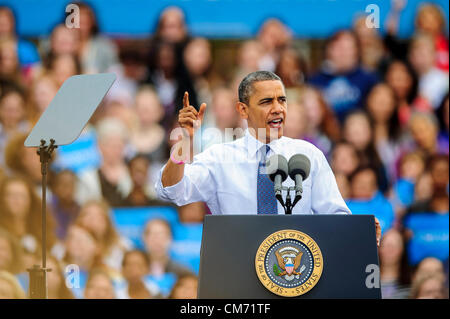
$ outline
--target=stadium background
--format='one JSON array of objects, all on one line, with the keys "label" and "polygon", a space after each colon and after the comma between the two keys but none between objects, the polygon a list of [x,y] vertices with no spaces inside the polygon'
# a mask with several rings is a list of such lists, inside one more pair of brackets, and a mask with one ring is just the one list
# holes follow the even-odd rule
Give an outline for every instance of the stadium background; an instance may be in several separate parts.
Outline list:
[{"label": "stadium background", "polygon": [[[68,29],[64,24],[66,18],[65,7],[73,1],[0,0],[0,285],[1,297],[25,297],[28,285],[26,269],[39,261],[40,173],[38,157],[33,150],[22,147],[24,138],[63,81],[70,75],[84,73],[115,72],[118,79],[80,138],[73,144],[59,148],[52,164],[48,201],[50,266],[56,269],[49,277],[49,298],[195,298],[196,290],[203,215],[209,213],[206,204],[196,203],[179,208],[155,199],[154,183],[173,143],[167,136],[176,125],[176,112],[181,103],[179,92],[189,90],[193,106],[208,102],[208,110],[203,128],[218,128],[223,136],[203,136],[196,147],[201,150],[228,137],[223,128],[244,127],[233,111],[238,83],[246,73],[260,69],[276,71],[286,84],[290,108],[287,135],[308,140],[324,151],[335,173],[341,191],[353,213],[374,213],[383,225],[383,237],[380,253],[383,298],[448,298],[448,1],[425,1],[287,0],[144,1],[90,0],[82,8],[81,29]],[[379,9],[380,28],[365,28],[366,6],[374,3]],[[99,27],[86,31],[83,14]],[[330,65],[338,66],[339,71],[329,70]],[[345,100],[354,93],[358,98]]]}]

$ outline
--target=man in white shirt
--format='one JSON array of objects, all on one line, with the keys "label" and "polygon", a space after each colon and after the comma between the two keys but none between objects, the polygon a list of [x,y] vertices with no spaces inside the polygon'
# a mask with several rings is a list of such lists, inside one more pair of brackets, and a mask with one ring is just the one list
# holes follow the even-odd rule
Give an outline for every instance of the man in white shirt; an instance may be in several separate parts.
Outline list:
[{"label": "man in white shirt", "polygon": [[[298,153],[306,155],[311,163],[309,176],[303,183],[303,197],[292,210],[292,214],[351,214],[338,189],[334,175],[324,155],[317,147],[306,141],[284,137],[283,132],[284,124],[287,114],[287,102],[284,86],[280,78],[272,72],[258,71],[249,74],[242,81],[239,87],[239,101],[236,108],[242,119],[247,120],[248,126],[244,136],[236,141],[214,145],[197,155],[187,165],[186,147],[180,147],[172,152],[167,164],[162,168],[156,187],[157,194],[162,199],[171,201],[180,206],[199,201],[205,201],[213,214],[284,214],[284,208],[276,201],[273,189],[273,182],[271,187],[267,175],[261,176],[260,166],[262,161],[274,154],[281,154],[287,159]],[[200,126],[206,107],[204,102],[197,111],[194,107],[189,105],[188,96],[185,92],[183,109],[179,112],[179,125],[185,130],[181,145],[188,146],[192,149],[194,132]],[[295,182],[288,178],[283,186],[293,186]],[[377,239],[379,239],[379,225],[377,220]],[[260,196],[265,192],[270,192],[270,196]]]}]

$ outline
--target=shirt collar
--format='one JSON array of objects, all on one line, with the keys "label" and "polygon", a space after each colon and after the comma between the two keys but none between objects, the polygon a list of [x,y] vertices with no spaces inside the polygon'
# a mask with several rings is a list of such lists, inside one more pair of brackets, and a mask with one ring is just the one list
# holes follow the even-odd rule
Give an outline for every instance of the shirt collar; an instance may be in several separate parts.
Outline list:
[{"label": "shirt collar", "polygon": [[[247,148],[248,154],[248,155],[253,156],[252,157],[256,155],[257,151],[261,149],[262,146],[266,145],[257,139],[249,132],[248,127],[245,131],[245,143]],[[283,136],[280,138],[272,141],[268,144],[272,152],[279,153],[280,149],[281,140],[285,137]]]}]

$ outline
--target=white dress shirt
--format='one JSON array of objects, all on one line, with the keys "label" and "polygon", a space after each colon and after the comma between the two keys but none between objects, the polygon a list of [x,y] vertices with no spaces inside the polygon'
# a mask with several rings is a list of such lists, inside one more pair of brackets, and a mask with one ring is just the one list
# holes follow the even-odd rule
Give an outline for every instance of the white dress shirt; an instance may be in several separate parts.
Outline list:
[{"label": "white dress shirt", "polygon": [[[264,144],[255,138],[246,130],[245,136],[234,141],[213,145],[195,156],[193,162],[185,165],[184,175],[181,181],[174,185],[166,187],[162,186],[161,178],[164,167],[159,171],[159,178],[155,185],[157,194],[161,199],[170,201],[180,206],[199,201],[206,202],[212,214],[257,214],[257,187],[258,151]],[[292,214],[351,214],[340,193],[333,173],[323,153],[311,143],[302,140],[283,137],[271,142],[268,157],[274,154],[283,155],[288,161],[292,155],[300,153],[308,157],[311,163],[310,175],[303,183],[303,197],[292,210]],[[294,186],[295,182],[288,177],[284,182],[282,186]],[[284,208],[277,200],[278,214],[284,214]],[[295,192],[291,191],[291,201],[295,196]],[[285,200],[286,191],[282,191]]]}]

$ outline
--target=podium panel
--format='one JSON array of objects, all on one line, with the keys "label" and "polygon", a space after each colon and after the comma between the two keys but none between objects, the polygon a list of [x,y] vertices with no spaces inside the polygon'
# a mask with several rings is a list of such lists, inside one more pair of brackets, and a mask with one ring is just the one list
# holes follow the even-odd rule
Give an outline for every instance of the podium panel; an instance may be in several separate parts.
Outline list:
[{"label": "podium panel", "polygon": [[321,298],[381,298],[378,271],[378,255],[374,219],[373,215],[207,215],[204,220],[199,278],[198,297],[204,299],[296,298],[300,299]]}]

